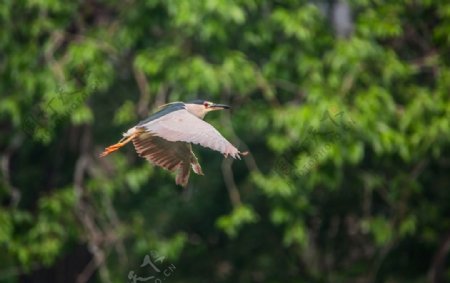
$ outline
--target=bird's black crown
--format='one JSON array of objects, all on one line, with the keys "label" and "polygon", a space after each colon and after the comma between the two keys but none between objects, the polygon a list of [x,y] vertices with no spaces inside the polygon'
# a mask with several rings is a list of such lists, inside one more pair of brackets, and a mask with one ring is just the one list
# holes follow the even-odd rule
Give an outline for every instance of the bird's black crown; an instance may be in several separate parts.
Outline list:
[{"label": "bird's black crown", "polygon": [[207,101],[205,100],[200,99],[196,99],[188,102],[187,103],[191,104],[195,104],[202,105]]}]

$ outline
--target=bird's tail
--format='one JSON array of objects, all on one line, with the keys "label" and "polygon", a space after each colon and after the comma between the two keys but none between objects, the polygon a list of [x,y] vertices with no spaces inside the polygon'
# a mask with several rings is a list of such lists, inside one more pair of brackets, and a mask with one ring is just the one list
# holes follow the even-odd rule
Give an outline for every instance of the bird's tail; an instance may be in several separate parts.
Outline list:
[{"label": "bird's tail", "polygon": [[176,179],[176,184],[181,186],[186,187],[187,184],[189,179],[190,173],[190,163],[188,162],[181,162],[177,172]]},{"label": "bird's tail", "polygon": [[139,132],[136,132],[131,135],[123,138],[117,143],[105,148],[105,149],[99,156],[99,157],[103,157],[117,150],[122,147],[133,139]]}]

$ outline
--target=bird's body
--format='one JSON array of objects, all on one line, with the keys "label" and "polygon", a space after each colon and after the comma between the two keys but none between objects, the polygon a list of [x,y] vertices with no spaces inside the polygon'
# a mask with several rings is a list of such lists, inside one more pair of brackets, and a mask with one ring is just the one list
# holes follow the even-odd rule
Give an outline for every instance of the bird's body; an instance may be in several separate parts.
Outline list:
[{"label": "bird's body", "polygon": [[226,156],[240,159],[240,155],[244,155],[247,153],[242,153],[222,136],[215,128],[203,120],[204,117],[209,111],[230,108],[228,106],[201,100],[196,100],[188,103],[180,102],[172,103],[165,105],[162,109],[136,125],[123,134],[123,139],[116,144],[105,149],[101,156],[105,156],[121,147],[130,141],[132,141],[139,156],[146,158],[150,162],[167,170],[177,172],[176,179],[176,183],[186,187],[189,178],[191,166],[196,174],[203,175],[202,169],[195,155],[192,150],[191,143],[198,144],[220,152]]}]

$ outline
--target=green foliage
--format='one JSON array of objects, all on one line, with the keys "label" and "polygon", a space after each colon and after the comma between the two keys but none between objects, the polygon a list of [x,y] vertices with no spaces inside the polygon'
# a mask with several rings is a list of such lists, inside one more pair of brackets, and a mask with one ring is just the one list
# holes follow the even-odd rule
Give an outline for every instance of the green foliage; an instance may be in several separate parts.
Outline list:
[{"label": "green foliage", "polygon": [[[46,280],[82,273],[86,266],[96,267],[88,282],[125,282],[129,271],[140,265],[144,256],[154,250],[170,259],[177,269],[167,282],[401,282],[450,282],[449,253],[450,209],[449,172],[450,131],[450,5],[444,1],[350,1],[352,28],[347,36],[336,34],[332,17],[334,6],[345,1],[300,1],[186,0],[109,1],[7,0],[0,3],[0,128],[0,282],[36,281],[43,269],[60,275]],[[232,104],[232,112],[211,113],[205,118],[231,141],[251,154],[244,161],[224,162],[219,154],[194,146],[206,176],[191,175],[190,185],[185,191],[174,184],[172,175],[138,158],[131,145],[103,159],[97,158],[102,148],[121,139],[121,134],[163,103],[198,98]],[[81,266],[60,271],[74,260]],[[90,257],[81,258],[79,248]]]},{"label": "green foliage", "polygon": [[240,205],[233,209],[231,215],[221,216],[217,221],[217,226],[226,232],[230,237],[235,238],[240,228],[246,224],[255,222],[258,220],[258,216],[255,213],[250,207],[244,205]]}]

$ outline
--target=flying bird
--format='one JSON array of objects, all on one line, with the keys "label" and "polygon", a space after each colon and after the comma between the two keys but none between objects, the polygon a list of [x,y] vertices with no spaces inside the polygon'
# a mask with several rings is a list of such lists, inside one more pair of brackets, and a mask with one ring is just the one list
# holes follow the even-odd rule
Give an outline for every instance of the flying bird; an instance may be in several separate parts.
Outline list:
[{"label": "flying bird", "polygon": [[236,159],[240,159],[240,155],[245,156],[248,152],[241,152],[227,140],[211,125],[203,120],[207,113],[216,110],[230,109],[229,105],[217,104],[203,100],[195,100],[188,102],[174,102],[161,106],[162,109],[143,120],[123,134],[123,138],[117,143],[106,148],[99,156],[103,157],[119,149],[132,140],[135,149],[139,156],[145,158],[153,164],[173,172],[177,172],[176,177],[176,184],[185,187],[188,182],[191,167],[196,174],[200,175],[204,175],[197,158],[192,150],[192,144],[197,144],[220,152],[226,157],[230,156]]}]

